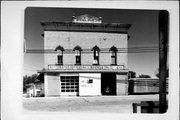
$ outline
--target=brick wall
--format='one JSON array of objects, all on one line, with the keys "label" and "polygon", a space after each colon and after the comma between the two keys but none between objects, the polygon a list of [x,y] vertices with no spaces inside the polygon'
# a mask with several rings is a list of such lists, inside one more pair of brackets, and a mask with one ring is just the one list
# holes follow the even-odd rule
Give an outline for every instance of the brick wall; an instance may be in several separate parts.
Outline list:
[{"label": "brick wall", "polygon": [[[63,46],[65,50],[66,49],[71,49],[71,50],[77,45],[81,46],[82,49],[92,49],[96,44],[100,49],[103,48],[108,48],[108,49],[114,45],[115,46],[118,48],[127,48],[127,34],[109,33],[105,33],[85,32],[72,32],[54,31],[45,31],[44,45],[44,49],[54,49],[59,45]],[[92,65],[93,55],[92,51],[89,51],[89,53],[82,52],[81,56],[81,60],[82,64]],[[110,65],[111,63],[111,54],[110,52],[108,53],[100,53],[100,64],[103,65]],[[56,64],[57,62],[57,60],[56,53],[50,54],[46,53],[45,56],[45,67],[49,66],[47,65],[50,64]],[[64,64],[75,64],[75,57],[73,52],[72,52],[68,54],[64,52],[63,61]],[[117,56],[117,64],[120,65],[124,65],[126,69],[127,67],[127,53],[118,53]]]}]

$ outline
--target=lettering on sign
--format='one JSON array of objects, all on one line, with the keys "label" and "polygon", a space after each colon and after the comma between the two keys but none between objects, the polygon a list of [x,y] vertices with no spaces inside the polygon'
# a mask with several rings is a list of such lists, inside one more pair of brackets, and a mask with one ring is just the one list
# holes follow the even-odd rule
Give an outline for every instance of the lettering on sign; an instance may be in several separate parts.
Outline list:
[{"label": "lettering on sign", "polygon": [[84,65],[80,66],[65,66],[53,65],[49,65],[48,69],[53,70],[123,70],[123,66],[82,66]]}]

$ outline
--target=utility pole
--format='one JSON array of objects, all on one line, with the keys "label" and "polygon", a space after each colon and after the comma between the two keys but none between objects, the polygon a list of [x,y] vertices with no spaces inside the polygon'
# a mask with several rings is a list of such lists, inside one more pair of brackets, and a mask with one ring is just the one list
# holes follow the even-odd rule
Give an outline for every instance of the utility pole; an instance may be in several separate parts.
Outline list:
[{"label": "utility pole", "polygon": [[163,113],[165,113],[167,109],[166,91],[166,76],[167,72],[166,74],[167,64],[167,54],[168,38],[168,11],[162,10],[159,13],[159,84],[160,82],[159,87],[159,101],[160,111],[158,112]]}]

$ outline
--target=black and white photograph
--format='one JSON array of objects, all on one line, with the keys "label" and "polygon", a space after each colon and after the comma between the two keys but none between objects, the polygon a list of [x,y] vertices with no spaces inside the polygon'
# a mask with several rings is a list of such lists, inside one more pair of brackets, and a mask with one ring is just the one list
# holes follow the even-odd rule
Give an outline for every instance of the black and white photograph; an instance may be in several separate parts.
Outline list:
[{"label": "black and white photograph", "polygon": [[[154,4],[157,2],[134,2],[134,7],[132,3],[128,2],[129,6],[124,6],[127,2],[94,2],[94,7],[88,1],[83,4],[77,4],[81,2],[48,2],[42,5],[40,4],[44,2],[26,2],[31,4],[27,4],[23,1],[16,5],[11,3],[8,4],[4,3],[3,13],[4,19],[2,19],[4,33],[2,34],[2,38],[6,38],[2,42],[2,63],[2,79],[5,78],[8,80],[2,80],[2,96],[7,96],[2,99],[2,110],[6,111],[2,115],[9,114],[8,109],[16,119],[39,119],[43,118],[47,119],[52,118],[52,120],[59,119],[58,115],[65,119],[72,119],[74,114],[74,119],[86,119],[86,114],[89,120],[91,115],[93,120],[98,117],[107,119],[125,117],[125,120],[132,119],[144,118],[161,119],[166,120],[176,114],[173,109],[177,103],[179,108],[179,102],[174,101],[179,99],[179,62],[177,62],[179,58],[179,52],[177,47],[179,44],[177,37],[179,28],[177,28],[177,21],[172,21],[180,15],[175,13],[177,7],[173,2],[169,2],[169,8],[166,3],[160,2],[165,7]],[[18,16],[12,14],[17,7]],[[9,10],[8,14],[5,15],[5,10]],[[176,51],[178,58],[173,54]],[[10,115],[4,118],[12,118]],[[12,22],[8,22],[11,17]],[[7,58],[12,58],[9,62]],[[178,67],[173,66],[177,63]]]},{"label": "black and white photograph", "polygon": [[[94,112],[127,113],[159,113],[159,101],[158,97],[160,84],[159,81],[160,76],[159,71],[159,16],[162,11],[154,10],[136,10],[94,9],[72,8],[39,8],[27,7],[25,13],[25,46],[24,65],[23,88],[23,105],[26,110],[39,111],[51,111],[74,112]],[[164,74],[166,77],[166,97],[168,94],[168,64]],[[167,100],[164,109],[164,113],[168,108],[168,100]],[[167,21],[166,16],[160,21]],[[168,29],[164,28],[162,29],[165,31]]]}]

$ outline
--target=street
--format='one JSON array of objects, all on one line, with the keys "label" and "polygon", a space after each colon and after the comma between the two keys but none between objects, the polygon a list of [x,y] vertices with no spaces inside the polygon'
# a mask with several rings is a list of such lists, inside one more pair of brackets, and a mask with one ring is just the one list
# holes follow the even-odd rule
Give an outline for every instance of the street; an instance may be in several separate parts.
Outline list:
[{"label": "street", "polygon": [[55,97],[35,98],[23,98],[23,106],[25,111],[50,111],[69,112],[100,112],[119,113],[131,113],[133,112],[132,103],[138,103],[142,101],[158,101],[159,97],[158,95],[132,95],[128,96],[106,96],[86,97]]}]

